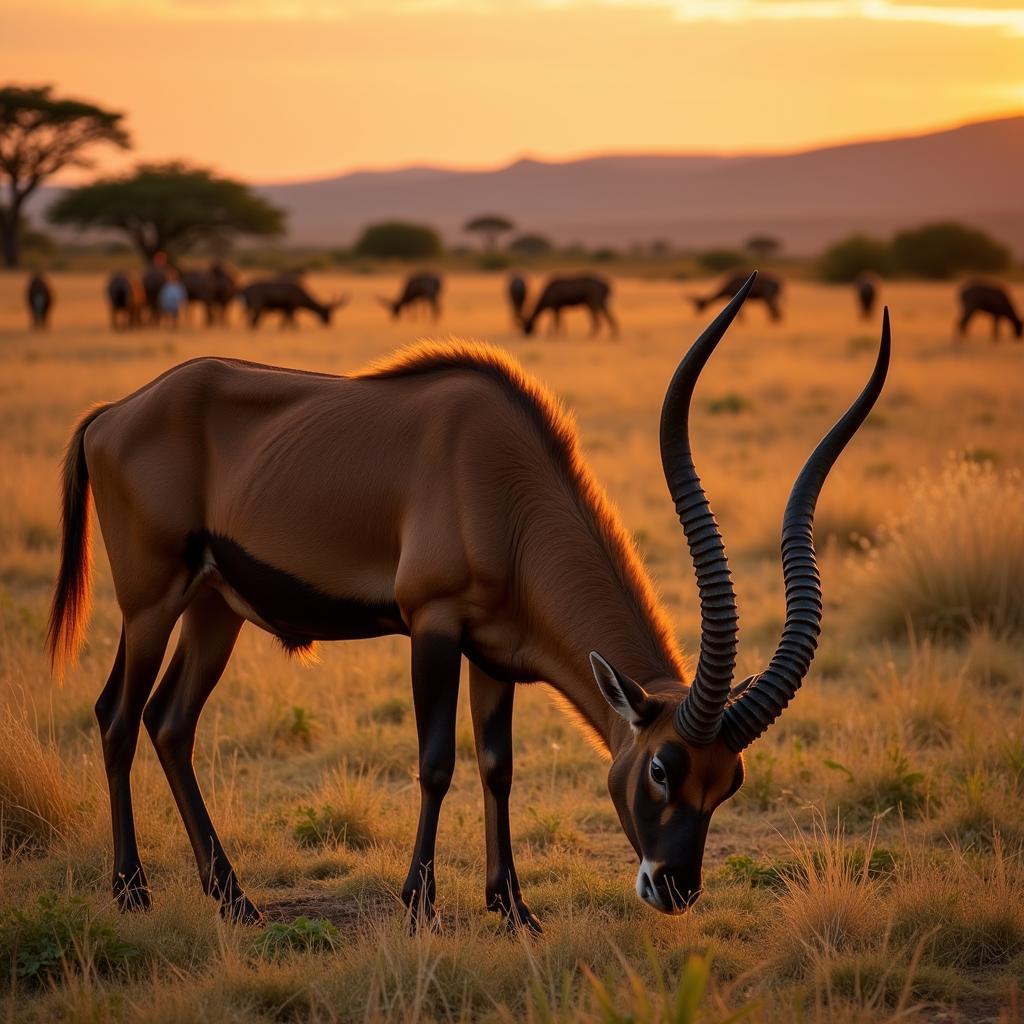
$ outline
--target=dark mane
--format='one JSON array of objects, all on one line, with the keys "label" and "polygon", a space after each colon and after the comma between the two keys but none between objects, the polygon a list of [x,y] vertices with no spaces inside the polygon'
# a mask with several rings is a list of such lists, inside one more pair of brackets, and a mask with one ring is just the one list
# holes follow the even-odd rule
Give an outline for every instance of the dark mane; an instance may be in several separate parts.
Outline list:
[{"label": "dark mane", "polygon": [[581,452],[578,432],[573,417],[554,396],[505,351],[485,344],[452,340],[447,342],[421,342],[375,362],[351,376],[355,378],[383,379],[414,376],[458,370],[476,373],[497,384],[526,415],[582,508],[592,514],[583,517],[593,530],[624,592],[634,597],[643,616],[653,627],[660,646],[680,681],[685,678],[681,655],[668,617],[657,596],[653,584],[634,542],[622,524],[617,510],[590,471]]}]

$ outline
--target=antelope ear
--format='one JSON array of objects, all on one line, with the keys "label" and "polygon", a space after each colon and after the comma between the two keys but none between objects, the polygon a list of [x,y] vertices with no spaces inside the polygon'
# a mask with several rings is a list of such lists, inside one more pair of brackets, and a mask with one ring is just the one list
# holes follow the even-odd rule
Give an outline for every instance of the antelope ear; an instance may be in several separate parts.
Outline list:
[{"label": "antelope ear", "polygon": [[654,707],[654,703],[642,686],[627,676],[620,673],[598,653],[592,651],[589,656],[593,672],[601,693],[612,708],[633,727],[639,727],[649,720]]}]

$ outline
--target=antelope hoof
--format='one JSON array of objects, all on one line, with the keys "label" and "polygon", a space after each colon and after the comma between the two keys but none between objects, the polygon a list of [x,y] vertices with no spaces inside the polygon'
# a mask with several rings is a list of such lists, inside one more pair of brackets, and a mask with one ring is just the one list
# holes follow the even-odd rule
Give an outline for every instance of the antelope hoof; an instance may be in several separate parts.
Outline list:
[{"label": "antelope hoof", "polygon": [[543,935],[543,929],[538,918],[521,898],[519,898],[509,907],[507,900],[493,900],[489,902],[488,909],[493,912],[502,914],[507,931],[511,934],[517,934],[523,932],[534,935]]},{"label": "antelope hoof", "polygon": [[145,874],[141,866],[129,872],[118,872],[114,875],[112,887],[113,896],[121,913],[128,913],[150,910],[152,903],[151,894]]},{"label": "antelope hoof", "polygon": [[220,916],[226,921],[232,924],[239,925],[261,927],[264,923],[264,917],[257,907],[252,903],[244,893],[238,893],[232,900],[221,900],[219,907]]}]

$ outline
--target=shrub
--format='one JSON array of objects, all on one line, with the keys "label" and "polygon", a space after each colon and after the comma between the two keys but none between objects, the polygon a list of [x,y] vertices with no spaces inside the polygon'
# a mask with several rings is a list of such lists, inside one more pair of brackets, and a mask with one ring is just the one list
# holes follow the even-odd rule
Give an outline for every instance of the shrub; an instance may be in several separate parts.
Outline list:
[{"label": "shrub", "polygon": [[[889,246],[885,241],[861,234],[855,234],[833,244],[823,254],[819,263],[819,275],[823,280],[834,283],[852,282],[860,274],[867,271],[883,274],[891,273],[892,267],[892,254]],[[872,346],[877,345],[876,341],[872,338]]]},{"label": "shrub", "polygon": [[94,916],[81,898],[59,899],[45,894],[39,898],[34,908],[9,910],[0,915],[0,986],[12,978],[30,985],[39,986],[62,978],[67,971],[82,972],[88,970],[107,976],[123,973],[140,957],[140,949],[118,938],[111,924]]},{"label": "shrub", "polygon": [[743,255],[735,250],[727,249],[713,249],[698,254],[697,261],[700,267],[708,273],[720,273],[743,265],[745,261]]},{"label": "shrub", "polygon": [[521,235],[512,240],[507,247],[509,252],[522,256],[537,256],[546,254],[552,251],[553,246],[549,239],[543,235],[530,233]]},{"label": "shrub", "polygon": [[398,221],[390,221],[370,225],[364,229],[353,249],[355,256],[382,259],[414,260],[437,257],[443,252],[439,235],[432,227]]},{"label": "shrub", "polygon": [[743,395],[733,392],[729,392],[722,395],[710,398],[706,401],[705,406],[709,414],[716,415],[736,415],[752,408],[752,403]]},{"label": "shrub", "polygon": [[860,617],[873,634],[900,638],[909,626],[919,634],[965,637],[983,625],[1001,636],[1024,636],[1024,515],[1024,485],[1018,473],[1001,474],[988,465],[960,461],[951,463],[936,482],[921,478],[912,489],[905,515],[883,528],[881,542],[870,554],[859,584]]},{"label": "shrub", "polygon": [[941,222],[898,233],[892,241],[892,253],[897,267],[904,272],[932,279],[946,279],[963,272],[994,272],[1004,270],[1009,264],[1009,251],[982,231],[954,222]]}]

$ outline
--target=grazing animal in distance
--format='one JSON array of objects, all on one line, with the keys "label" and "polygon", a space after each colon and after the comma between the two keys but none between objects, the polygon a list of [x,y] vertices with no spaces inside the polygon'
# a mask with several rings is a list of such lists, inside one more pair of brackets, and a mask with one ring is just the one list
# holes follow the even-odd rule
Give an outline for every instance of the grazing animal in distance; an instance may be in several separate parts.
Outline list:
[{"label": "grazing animal in distance", "polygon": [[402,291],[397,299],[391,300],[383,296],[378,296],[378,300],[397,320],[406,308],[413,310],[423,306],[429,309],[435,322],[441,315],[440,298],[442,287],[442,280],[437,274],[430,272],[420,272],[409,276],[405,281]]},{"label": "grazing animal in distance", "polygon": [[215,261],[207,268],[182,271],[181,280],[185,287],[190,305],[194,302],[202,304],[205,311],[205,321],[208,326],[227,323],[227,310],[238,291],[238,285],[234,274],[221,262]]},{"label": "grazing animal in distance", "polygon": [[327,303],[322,303],[313,298],[299,278],[294,276],[281,277],[251,282],[238,291],[238,297],[248,314],[250,327],[256,328],[265,312],[278,312],[282,314],[281,327],[295,325],[295,313],[299,310],[307,310],[317,315],[325,326],[330,324],[333,311],[345,305],[349,299],[343,295]]},{"label": "grazing animal in distance", "polygon": [[513,319],[517,326],[521,326],[524,319],[524,310],[527,294],[527,285],[523,277],[519,275],[512,275],[508,281],[507,292],[513,315]]},{"label": "grazing animal in distance", "polygon": [[866,320],[872,317],[876,303],[879,287],[879,281],[878,276],[870,272],[861,272],[856,278],[854,283],[858,304],[861,312],[862,318]]},{"label": "grazing animal in distance", "polygon": [[[779,302],[783,287],[782,282],[777,276],[769,273],[758,273],[754,285],[749,294],[749,299],[763,302],[773,323],[781,321],[782,314]],[[726,278],[715,292],[706,296],[689,296],[697,312],[701,312],[711,303],[724,299],[730,299],[738,293],[748,279],[748,273],[737,271]]]},{"label": "grazing animal in distance", "polygon": [[998,341],[1000,322],[1004,319],[1010,323],[1016,339],[1020,340],[1024,334],[1024,324],[1005,287],[994,281],[974,280],[963,284],[959,294],[962,314],[958,323],[958,333],[961,338],[965,337],[970,320],[978,313],[988,314],[992,319],[992,341]]},{"label": "grazing animal in distance", "polygon": [[54,302],[53,292],[45,276],[38,272],[31,275],[26,288],[26,303],[28,307],[31,327],[37,329],[45,329],[48,325],[49,316]]},{"label": "grazing animal in distance", "polygon": [[[246,620],[278,637],[289,651],[307,650],[315,641],[408,635],[419,756],[420,818],[402,898],[418,924],[434,921],[436,828],[456,762],[456,715],[462,658],[469,660],[470,703],[485,804],[486,904],[513,925],[540,929],[517,882],[509,824],[515,684],[546,681],[611,761],[608,790],[639,863],[636,894],[661,913],[681,913],[701,894],[703,853],[711,814],[744,782],[743,752],[783,713],[807,674],[820,632],[822,598],[812,539],[815,503],[827,474],[874,404],[886,377],[890,345],[887,313],[875,368],[863,392],[814,451],[792,488],[783,522],[782,551],[787,616],[779,646],[764,670],[734,686],[738,621],[725,548],[691,458],[688,421],[696,380],[749,292],[748,284],[703,333],[680,363],[667,389],[659,442],[664,472],[695,566],[701,610],[701,641],[695,672],[688,682],[673,626],[622,523],[584,463],[574,425],[540,386],[498,349],[453,343],[418,346],[350,377],[300,371],[205,357],[179,365],[120,401],[90,410],[73,432],[64,463],[61,557],[47,640],[57,669],[80,644],[88,598],[90,492],[95,502],[123,620],[117,655],[96,706],[108,778],[114,839],[113,893],[123,911],[151,905],[134,826],[129,774],[142,721],[150,734],[192,845],[203,884],[227,918],[256,923],[261,914],[243,892],[204,803],[191,760],[197,723]],[[178,618],[178,645],[154,694],[150,696]]]},{"label": "grazing animal in distance", "polygon": [[118,271],[111,275],[106,286],[106,291],[110,312],[111,327],[115,330],[140,326],[146,306],[146,298],[144,289],[138,276]]},{"label": "grazing animal in distance", "polygon": [[165,259],[150,263],[142,273],[141,280],[144,296],[144,307],[147,319],[153,324],[158,324],[161,319],[160,305],[159,301],[161,291],[169,279],[167,263]]},{"label": "grazing animal in distance", "polygon": [[539,316],[546,312],[550,313],[552,331],[556,333],[561,329],[561,313],[565,308],[586,307],[591,315],[591,337],[598,332],[602,316],[606,322],[613,337],[618,335],[618,324],[608,305],[611,293],[611,287],[608,281],[598,275],[582,275],[571,277],[553,277],[546,284],[528,316],[522,319],[522,329],[527,336],[533,335]]}]

